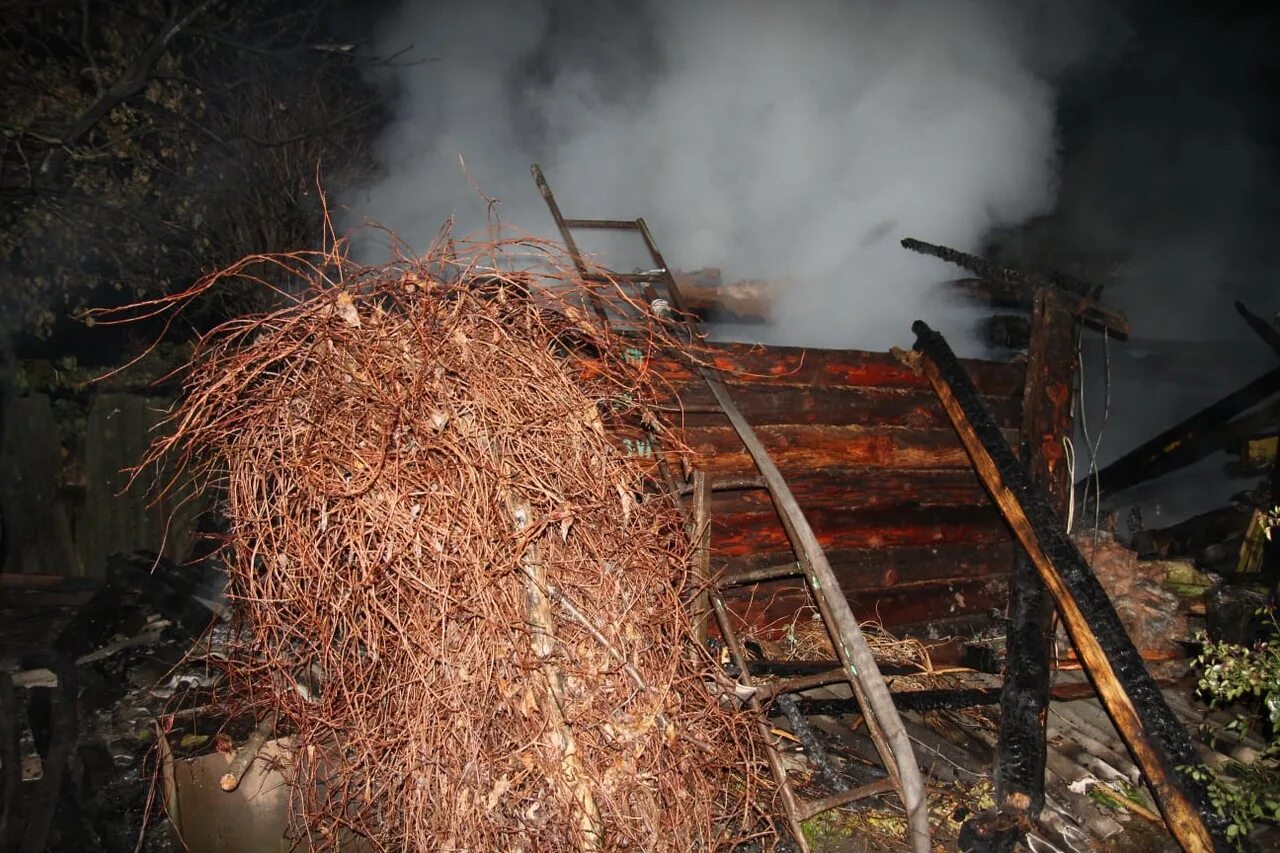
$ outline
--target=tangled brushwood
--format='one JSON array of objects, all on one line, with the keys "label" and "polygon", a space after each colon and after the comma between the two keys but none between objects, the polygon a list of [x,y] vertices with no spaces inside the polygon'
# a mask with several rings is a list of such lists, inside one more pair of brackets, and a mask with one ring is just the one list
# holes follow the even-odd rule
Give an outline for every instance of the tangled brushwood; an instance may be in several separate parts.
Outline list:
[{"label": "tangled brushwood", "polygon": [[[557,261],[552,247],[528,241],[465,247],[444,240],[423,259],[360,269],[333,253],[249,259],[168,300],[96,316],[105,323],[174,309],[231,277],[260,277],[266,267],[287,270],[302,286],[279,311],[226,323],[203,341],[191,365],[184,397],[149,461],[177,459],[186,473],[174,480],[220,489],[230,527],[225,556],[243,629],[228,669],[238,701],[277,718],[296,746],[297,830],[311,845],[333,849],[358,835],[385,850],[705,849],[725,846],[760,824],[752,804],[763,800],[747,722],[716,699],[711,666],[689,634],[689,537],[644,436],[668,437],[653,404],[662,391],[644,370],[647,351],[678,345],[615,287],[586,284]],[[605,323],[585,294],[611,303]]]}]

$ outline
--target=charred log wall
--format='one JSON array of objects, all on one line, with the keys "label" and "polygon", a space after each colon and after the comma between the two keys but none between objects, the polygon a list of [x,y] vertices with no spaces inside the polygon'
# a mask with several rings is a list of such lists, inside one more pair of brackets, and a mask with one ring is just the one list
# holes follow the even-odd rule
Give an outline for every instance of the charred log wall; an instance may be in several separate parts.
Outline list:
[{"label": "charred log wall", "polygon": [[[987,613],[1005,604],[1013,549],[1008,529],[971,468],[970,461],[929,385],[887,353],[718,345],[711,355],[737,402],[790,483],[859,618],[875,618],[886,626],[898,627]],[[796,559],[764,489],[753,481],[753,463],[724,416],[716,413],[706,387],[679,364],[654,362],[672,384],[674,401],[684,408],[682,436],[712,480],[712,569],[728,575],[751,572]],[[1011,439],[1019,432],[1025,367],[1022,363],[966,362],[994,414]],[[753,624],[782,624],[807,600],[802,581],[796,578],[743,587],[729,592],[729,604]]]}]

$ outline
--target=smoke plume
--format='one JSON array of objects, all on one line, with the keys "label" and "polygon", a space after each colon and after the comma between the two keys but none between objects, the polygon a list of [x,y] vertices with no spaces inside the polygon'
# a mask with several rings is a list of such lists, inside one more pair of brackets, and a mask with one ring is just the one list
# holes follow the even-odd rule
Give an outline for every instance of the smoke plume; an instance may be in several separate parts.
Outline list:
[{"label": "smoke plume", "polygon": [[[541,162],[564,210],[572,217],[647,218],[670,263],[677,268],[721,267],[725,278],[785,278],[790,282],[763,337],[769,341],[879,350],[909,340],[909,321],[924,315],[958,336],[923,300],[932,285],[957,273],[939,262],[903,251],[897,240],[910,235],[974,251],[993,227],[1013,225],[1051,209],[1056,195],[1057,151],[1054,78],[1080,55],[1088,27],[1074,4],[958,0],[881,3],[637,0],[580,4],[511,0],[495,3],[405,2],[384,20],[377,48],[387,55],[413,46],[394,78],[396,119],[376,150],[385,175],[367,191],[344,200],[352,221],[369,216],[395,231],[413,248],[423,249],[448,216],[462,233],[483,227],[490,196],[505,225],[546,236],[555,231],[527,172],[530,162]],[[613,247],[600,259],[617,270],[641,266],[639,255]],[[375,260],[376,245],[361,250]]]}]

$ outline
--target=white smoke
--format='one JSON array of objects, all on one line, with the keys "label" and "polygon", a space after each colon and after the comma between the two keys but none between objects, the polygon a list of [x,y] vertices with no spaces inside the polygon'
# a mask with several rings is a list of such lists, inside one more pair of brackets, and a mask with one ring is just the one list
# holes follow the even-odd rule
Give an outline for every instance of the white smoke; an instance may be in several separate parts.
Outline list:
[{"label": "white smoke", "polygon": [[484,226],[486,207],[475,190],[499,199],[504,224],[547,236],[555,230],[528,173],[529,163],[541,162],[567,216],[647,219],[673,267],[719,266],[730,279],[786,277],[795,283],[776,307],[769,341],[879,350],[909,340],[909,322],[922,315],[938,323],[938,304],[924,308],[925,293],[957,270],[899,248],[905,235],[976,251],[988,230],[1048,211],[1055,197],[1056,152],[1053,75],[1071,60],[1082,25],[1063,4],[969,0],[880,2],[718,0],[567,4],[509,1],[406,3],[385,22],[377,49],[387,55],[412,45],[411,55],[428,61],[400,69],[395,120],[377,148],[386,175],[375,185],[343,201],[356,218],[373,217],[420,250],[450,215],[463,233]]}]

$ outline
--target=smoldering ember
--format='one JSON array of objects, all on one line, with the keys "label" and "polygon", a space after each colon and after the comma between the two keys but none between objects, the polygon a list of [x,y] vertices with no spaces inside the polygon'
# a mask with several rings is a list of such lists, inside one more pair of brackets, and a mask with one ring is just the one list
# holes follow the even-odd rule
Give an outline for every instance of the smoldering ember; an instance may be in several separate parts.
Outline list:
[{"label": "smoldering ember", "polygon": [[0,0],[0,851],[914,851],[1260,850],[1280,848],[1280,343],[1277,23],[1274,4],[1135,0],[898,2],[719,0],[380,0]]}]

